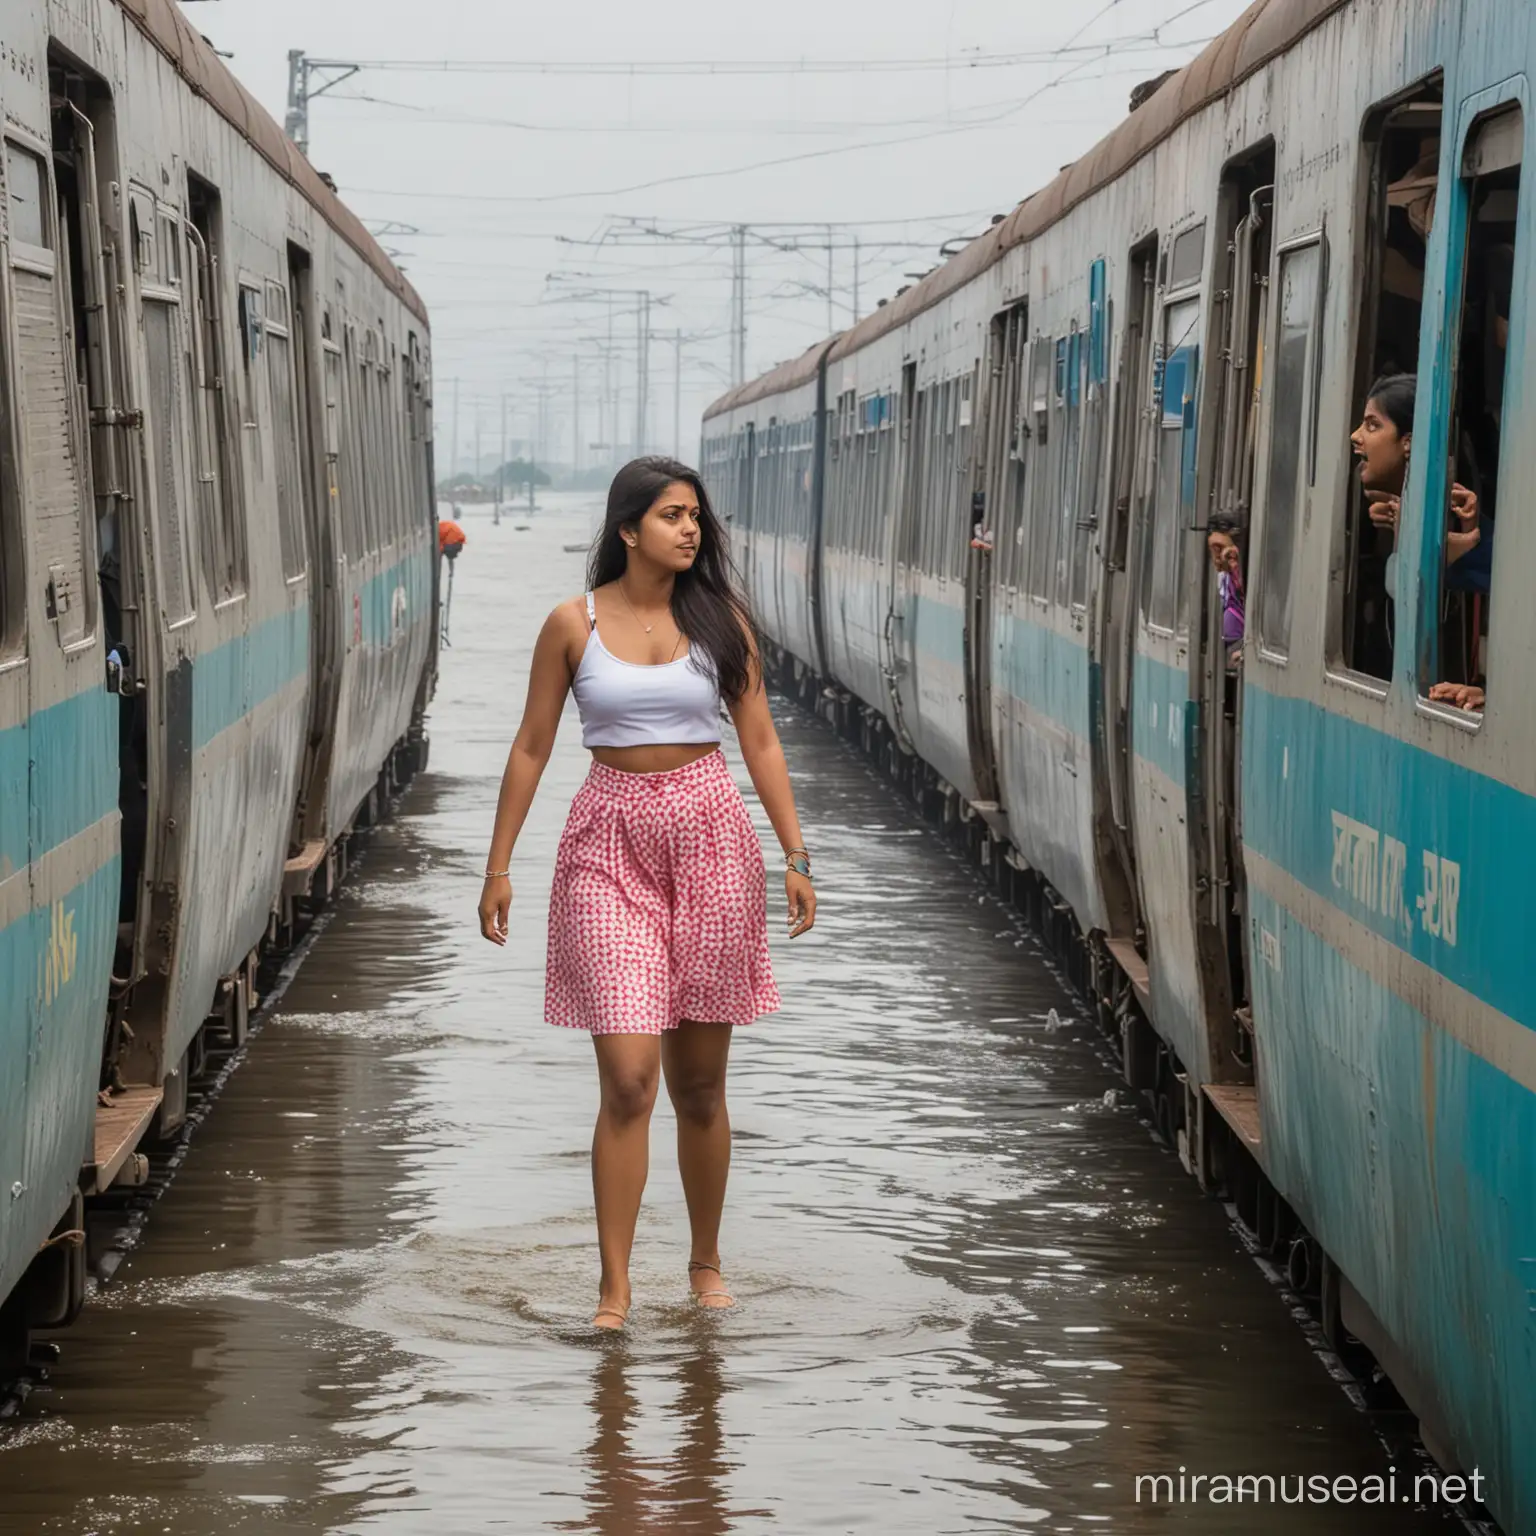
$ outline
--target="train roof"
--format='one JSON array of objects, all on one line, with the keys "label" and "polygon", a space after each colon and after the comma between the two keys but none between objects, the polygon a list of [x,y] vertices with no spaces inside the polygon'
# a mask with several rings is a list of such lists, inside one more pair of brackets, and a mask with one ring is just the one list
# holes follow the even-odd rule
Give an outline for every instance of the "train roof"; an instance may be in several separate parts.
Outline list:
[{"label": "train roof", "polygon": [[423,325],[429,324],[426,308],[418,293],[391,261],[357,217],[323,181],[305,156],[235,77],[172,0],[114,0],[117,5],[168,60],[194,93],[207,101],[291,185],[298,190],[375,271]]},{"label": "train roof", "polygon": [[817,342],[798,358],[780,364],[772,370],[735,388],[712,404],[705,413],[706,420],[768,396],[789,391],[815,379],[822,360],[836,340],[835,336]]},{"label": "train roof", "polygon": [[1172,76],[1098,144],[1041,189],[1027,197],[1013,212],[907,291],[797,360],[739,388],[707,408],[706,419],[769,393],[803,382],[797,371],[824,352],[835,362],[914,318],[984,272],[1012,248],[1036,238],[1098,190],[1119,177],[1190,118],[1226,94],[1352,0],[1256,0],[1229,29],[1211,42],[1192,62]]}]

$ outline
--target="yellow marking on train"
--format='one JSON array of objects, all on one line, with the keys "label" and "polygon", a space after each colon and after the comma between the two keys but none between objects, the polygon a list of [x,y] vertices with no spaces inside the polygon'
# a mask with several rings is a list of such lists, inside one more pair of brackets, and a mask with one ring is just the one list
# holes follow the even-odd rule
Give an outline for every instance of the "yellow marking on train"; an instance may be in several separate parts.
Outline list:
[{"label": "yellow marking on train", "polygon": [[38,955],[38,996],[41,1007],[49,1007],[73,979],[77,965],[78,939],[74,929],[74,913],[65,909],[64,902],[55,902],[51,912],[49,941],[46,950]]}]

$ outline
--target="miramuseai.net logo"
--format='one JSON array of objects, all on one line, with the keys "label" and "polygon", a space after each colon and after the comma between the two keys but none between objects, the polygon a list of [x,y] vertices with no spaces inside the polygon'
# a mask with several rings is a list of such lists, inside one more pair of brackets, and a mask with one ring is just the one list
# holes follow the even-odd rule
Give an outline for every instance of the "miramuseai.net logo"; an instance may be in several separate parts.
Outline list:
[{"label": "miramuseai.net logo", "polygon": [[1193,1474],[1181,1465],[1176,1473],[1138,1474],[1135,1479],[1135,1503],[1148,1505],[1209,1504],[1311,1505],[1326,1504],[1363,1504],[1458,1505],[1470,1499],[1479,1503],[1484,1499],[1483,1474],[1476,1470],[1468,1474],[1402,1473],[1390,1466],[1385,1475],[1225,1474]]}]

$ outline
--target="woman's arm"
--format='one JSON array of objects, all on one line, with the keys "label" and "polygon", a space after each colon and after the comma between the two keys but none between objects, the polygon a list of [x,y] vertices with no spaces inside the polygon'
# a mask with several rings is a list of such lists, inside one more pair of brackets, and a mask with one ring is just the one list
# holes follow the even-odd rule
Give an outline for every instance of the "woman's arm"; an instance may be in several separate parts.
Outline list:
[{"label": "woman's arm", "polygon": [[[804,846],[784,753],[771,714],[756,645],[749,637],[750,659],[748,685],[743,697],[729,706],[744,761],[753,784],[783,849],[787,852]],[[814,922],[816,899],[811,881],[792,870],[786,870],[786,892],[789,902],[792,938],[810,929]]]},{"label": "woman's arm", "polygon": [[498,872],[509,871],[512,853],[552,750],[572,677],[569,657],[576,617],[570,605],[563,605],[550,613],[535,644],[523,717],[509,754],[501,785],[479,911],[482,936],[499,945],[506,943],[512,891],[509,876]]}]

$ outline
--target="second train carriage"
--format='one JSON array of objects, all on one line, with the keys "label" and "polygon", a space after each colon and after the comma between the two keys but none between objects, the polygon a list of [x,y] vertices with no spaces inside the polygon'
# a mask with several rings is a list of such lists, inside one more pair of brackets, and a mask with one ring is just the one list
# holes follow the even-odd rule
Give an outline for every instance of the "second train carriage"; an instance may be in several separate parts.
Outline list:
[{"label": "second train carriage", "polygon": [[[1128,1076],[1158,1096],[1196,1171],[1247,1190],[1252,1166],[1321,1248],[1324,1321],[1367,1340],[1407,1396],[1440,1458],[1483,1473],[1491,1507],[1510,1531],[1536,1530],[1536,1216],[1536,1024],[1529,988],[1530,910],[1512,883],[1536,824],[1536,712],[1518,668],[1536,638],[1536,614],[1513,597],[1533,536],[1516,489],[1530,482],[1526,348],[1533,203],[1522,183],[1534,38],[1529,8],[1406,0],[1262,0],[1191,66],[1165,83],[1104,142],[964,252],[841,337],[722,400],[704,418],[705,462],[754,465],[730,484],[736,526],[756,526],[755,488],[779,476],[761,426],[820,406],[821,496],[784,541],[808,544],[825,639],[819,652],[764,607],[770,640],[861,709],[1070,906],[1121,1000]],[[1421,376],[1397,539],[1369,518],[1348,440],[1373,377],[1400,368]],[[1215,519],[1245,542],[1249,604],[1240,664],[1229,667],[1204,535]],[[1482,587],[1454,573],[1450,481],[1475,490],[1495,557]],[[1487,682],[1487,707],[1470,714],[1430,698],[1435,684]],[[753,565],[755,593],[776,579]]]},{"label": "second train carriage", "polygon": [[421,716],[435,676],[436,552],[430,442],[430,341],[422,303],[351,214],[167,0],[0,0],[5,57],[3,350],[0,490],[0,1185],[0,1356],[32,1325],[63,1321],[80,1301],[84,1256],[67,1242],[36,1258],[49,1232],[78,1225],[78,1194],[107,1185],[151,1124],[166,1132],[179,1124],[199,1034],[211,1013],[240,1024],[254,984],[256,952],[297,895],[328,876],[338,839],[372,808],[380,782],[422,755]]}]

